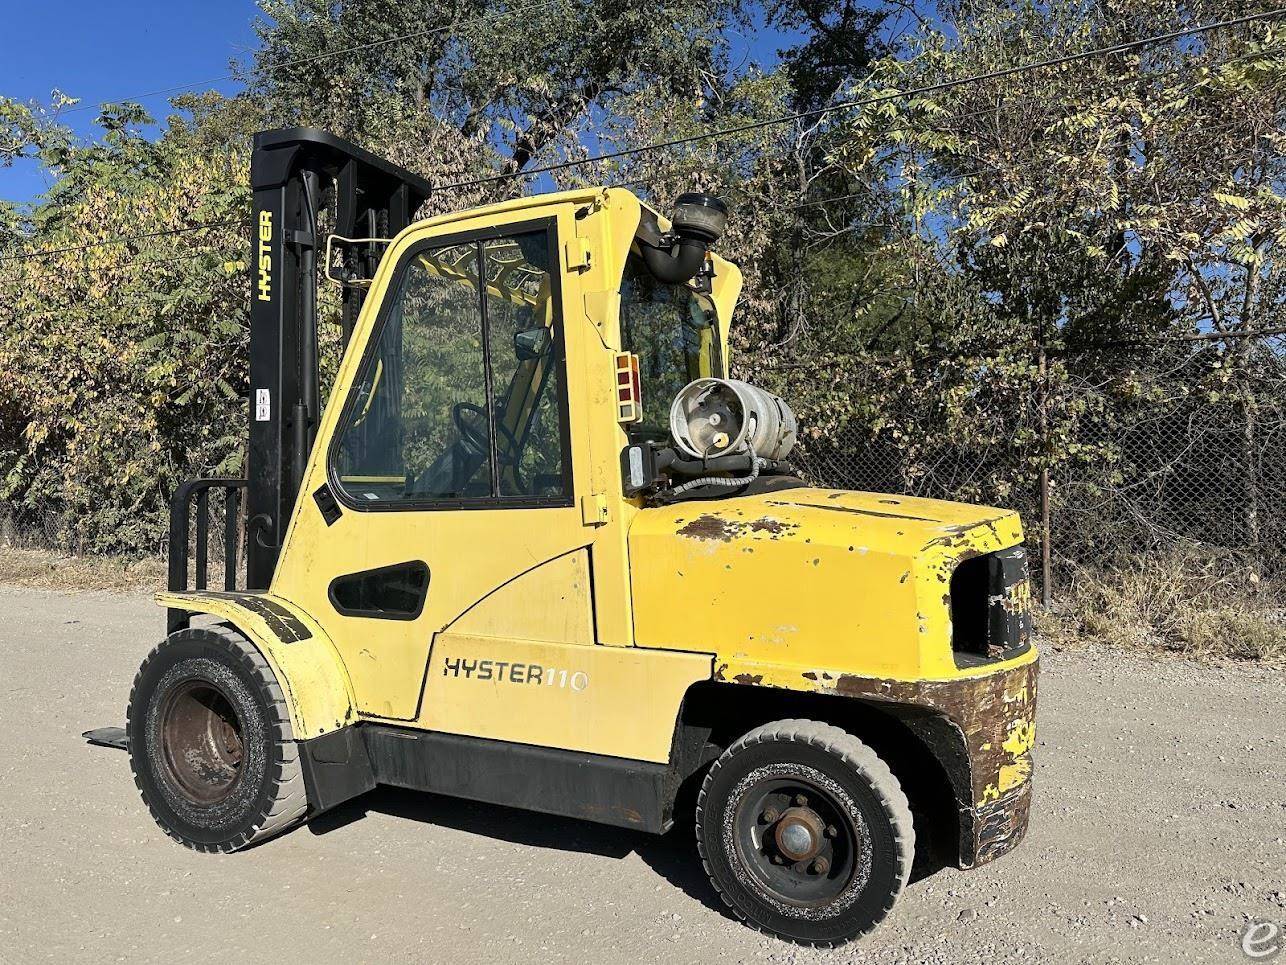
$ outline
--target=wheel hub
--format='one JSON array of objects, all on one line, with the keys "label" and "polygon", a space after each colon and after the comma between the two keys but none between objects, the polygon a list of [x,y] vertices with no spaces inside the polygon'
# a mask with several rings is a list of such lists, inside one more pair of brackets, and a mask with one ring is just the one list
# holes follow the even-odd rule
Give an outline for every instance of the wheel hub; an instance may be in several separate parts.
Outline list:
[{"label": "wheel hub", "polygon": [[797,806],[786,811],[779,820],[774,829],[774,839],[783,856],[793,862],[808,861],[816,857],[822,846],[824,830],[824,823],[818,814],[810,808]]},{"label": "wheel hub", "polygon": [[204,806],[218,804],[231,794],[240,777],[244,751],[241,722],[228,698],[218,686],[206,680],[193,679],[182,682],[168,697],[161,715],[160,738],[165,771],[173,786],[194,804]]},{"label": "wheel hub", "polygon": [[738,852],[757,887],[780,903],[800,907],[822,907],[843,895],[857,870],[861,850],[852,820],[826,783],[825,776],[802,767],[794,775],[777,766],[762,779],[748,784],[740,796],[736,819]]}]

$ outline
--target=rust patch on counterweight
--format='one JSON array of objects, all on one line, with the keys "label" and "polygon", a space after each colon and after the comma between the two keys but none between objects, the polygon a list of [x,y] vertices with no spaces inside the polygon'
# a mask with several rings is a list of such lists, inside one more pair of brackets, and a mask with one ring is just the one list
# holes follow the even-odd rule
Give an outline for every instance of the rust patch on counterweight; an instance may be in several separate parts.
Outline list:
[{"label": "rust patch on counterweight", "polygon": [[[1028,823],[1035,728],[1038,664],[1034,662],[988,675],[947,680],[901,681],[844,675],[824,690],[859,698],[921,706],[938,713],[963,739],[954,767],[959,768],[959,780],[954,779],[962,815],[961,867],[971,867],[989,862],[1013,849],[1023,839]],[[951,774],[953,762],[949,753],[941,761]],[[949,752],[948,745],[937,746],[936,753]]]},{"label": "rust patch on counterweight", "polygon": [[678,535],[699,540],[728,542],[748,534],[764,534],[775,539],[788,534],[798,528],[798,524],[767,517],[747,521],[739,520],[730,520],[710,514],[704,514],[693,519],[677,531]]}]

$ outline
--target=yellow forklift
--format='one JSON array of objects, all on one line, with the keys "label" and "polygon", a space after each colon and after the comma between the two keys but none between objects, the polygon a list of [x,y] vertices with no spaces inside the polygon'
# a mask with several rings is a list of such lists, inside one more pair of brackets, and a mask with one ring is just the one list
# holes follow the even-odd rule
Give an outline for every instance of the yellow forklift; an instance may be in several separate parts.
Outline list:
[{"label": "yellow forklift", "polygon": [[[698,852],[719,895],[746,923],[801,944],[836,945],[872,930],[888,913],[918,863],[978,867],[1017,846],[1028,824],[1037,665],[1021,525],[1013,512],[918,498],[812,488],[789,467],[796,420],[784,401],[728,375],[728,336],[742,275],[715,251],[728,210],[708,194],[683,194],[667,217],[619,187],[540,195],[416,221],[429,183],[320,130],[296,129],[259,134],[255,150],[248,476],[187,482],[173,499],[167,636],[144,660],[130,695],[124,735],[136,784],[157,823],[178,842],[200,851],[229,852],[268,838],[381,784],[417,789],[659,833],[694,823]],[[344,351],[324,412],[320,403],[317,290],[326,280],[342,286]],[[222,588],[210,587],[211,545],[222,532]]]}]

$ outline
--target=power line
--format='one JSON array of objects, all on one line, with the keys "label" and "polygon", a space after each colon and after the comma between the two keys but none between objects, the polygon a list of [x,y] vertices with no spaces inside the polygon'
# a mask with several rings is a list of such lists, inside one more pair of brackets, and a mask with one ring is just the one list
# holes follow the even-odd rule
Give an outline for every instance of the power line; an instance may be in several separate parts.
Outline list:
[{"label": "power line", "polygon": [[[249,68],[249,74],[270,74],[276,71],[323,60],[337,58],[402,42],[419,39],[478,23],[497,20],[523,13],[552,6],[554,0],[544,0],[501,11],[481,15],[458,22],[355,45],[333,51],[291,59],[268,65]],[[135,102],[210,86],[221,83],[240,81],[240,76],[231,73],[201,81],[182,84],[120,98],[72,107],[57,112],[59,116],[98,108],[101,103],[114,103]]]},{"label": "power line", "polygon": [[[1,257],[0,263],[36,259],[59,254],[83,252],[101,247],[222,227],[249,227],[249,223],[241,220],[228,220],[111,238],[79,245],[48,249]],[[869,197],[868,191],[825,196],[809,198],[784,207],[792,210]],[[934,178],[942,183],[957,184],[968,178],[991,173],[987,168],[977,168]],[[993,107],[934,118],[938,125],[955,120],[962,120],[1000,111],[1000,105]],[[1222,124],[1202,128],[1205,134],[1219,133],[1233,129],[1243,123],[1239,118]],[[1013,161],[1023,159],[1033,160],[1043,153],[1038,147],[1010,155],[1007,159]],[[879,133],[946,130],[942,127],[924,128],[906,124]],[[610,187],[629,187],[644,184],[644,178],[611,183]],[[856,227],[893,227],[888,223],[863,223]],[[167,262],[198,256],[202,252],[192,252],[173,259],[163,259]],[[153,262],[134,262],[131,264],[147,264]]]},{"label": "power line", "polygon": [[961,78],[839,103],[807,111],[793,113],[697,134],[604,153],[586,158],[569,160],[522,171],[498,174],[470,180],[434,186],[439,190],[452,190],[478,186],[521,177],[529,177],[580,166],[737,134],[826,115],[839,111],[848,110],[1014,76],[1024,73],[1132,51],[1188,37],[1258,21],[1278,19],[1286,15],[1286,7],[1205,24],[1118,44],[968,76]]},{"label": "power line", "polygon": [[[1100,56],[1105,56],[1206,32],[1256,21],[1279,18],[1286,15],[1286,7],[1271,11],[1207,24],[1120,44],[956,79],[905,91],[895,92],[709,132],[563,162],[529,170],[437,186],[437,190],[449,190],[537,175],[680,145],[810,117],[820,116],[841,110],[963,86]],[[74,246],[39,250],[0,258],[2,263],[86,250],[103,246],[220,227],[246,224],[240,221],[223,221],[120,237]],[[1003,105],[933,118],[937,124],[998,112]],[[810,200],[794,207],[803,207],[847,199],[847,195]],[[1221,59],[1207,66],[1219,66],[1229,62],[1251,58],[1259,54],[1243,54]],[[901,125],[880,133],[919,130],[918,125]],[[375,46],[395,42],[394,38],[362,46]],[[980,172],[969,172],[946,179],[955,180]],[[519,7],[507,13],[516,13],[525,8]],[[297,63],[318,58],[301,58]],[[550,6],[548,1],[537,6]],[[636,179],[624,184],[639,183]]]},{"label": "power line", "polygon": [[[1004,97],[999,103],[972,111],[941,115],[928,119],[932,124],[905,123],[873,131],[878,138],[884,138],[891,134],[919,132],[924,133],[952,131],[952,123],[990,114],[998,114],[1006,108],[1031,102],[1037,98],[1029,95],[1015,98]],[[951,174],[938,174],[929,179],[935,184],[957,185],[969,178],[998,173],[999,165],[987,167],[980,164]],[[1032,145],[1025,149],[1008,153],[1002,161],[1013,164],[1023,161],[1030,163],[1049,156],[1049,145]],[[1201,65],[1209,69],[1256,58],[1266,53],[1276,54],[1286,50],[1285,45],[1277,45],[1259,52],[1226,56]],[[1199,133],[1206,136],[1236,129],[1245,123],[1245,117],[1237,116],[1220,124],[1204,126]],[[864,196],[863,194],[838,196],[824,196],[815,200],[807,200],[792,207],[801,208]],[[1061,112],[1055,122],[1063,122],[1085,107],[1085,103],[1078,103]],[[1173,68],[1148,76],[1154,80],[1183,73],[1183,68]],[[872,223],[871,228],[884,226]]]},{"label": "power line", "polygon": [[[995,116],[1005,109],[1039,100],[1034,94],[1017,97],[1003,96],[1000,101],[990,106],[967,111],[937,115],[920,123],[903,123],[873,131],[874,136],[885,138],[892,134],[950,132],[954,123],[990,114]],[[1257,58],[1266,54],[1276,54],[1286,50],[1286,45],[1276,45],[1257,52],[1230,55],[1202,64],[1203,68],[1210,69]],[[870,196],[868,191],[837,195],[828,195],[785,206],[786,210],[795,210]],[[968,178],[992,173],[981,166],[951,174],[933,177],[935,183],[958,184]],[[1008,154],[1005,159],[1012,162],[1021,159],[1033,160],[1048,153],[1038,145],[1024,150]],[[1244,123],[1240,117],[1220,124],[1202,128],[1202,133],[1207,135],[1234,129]],[[1182,74],[1187,68],[1176,67],[1147,76],[1150,82]],[[1082,102],[1065,109],[1056,120],[1063,122],[1085,107]],[[646,183],[646,179],[634,178],[629,180],[611,182],[608,187],[625,187]],[[855,227],[892,227],[893,225],[881,222],[855,225]],[[807,199],[807,188],[803,193]]]},{"label": "power line", "polygon": [[[240,220],[217,221],[177,228],[111,238],[79,245],[39,250],[1,257],[0,263],[36,259],[54,255],[81,252],[107,246],[222,227],[249,227],[249,223]],[[960,120],[996,111],[1000,107],[994,107],[935,118],[938,123],[951,120]],[[803,202],[793,207],[799,208],[858,197],[858,193],[839,197],[827,197]],[[628,187],[644,184],[644,178],[612,183],[611,187]],[[174,259],[163,259],[164,263],[196,256],[201,252],[193,252]],[[907,131],[919,129],[912,125],[890,129]],[[134,264],[162,263],[158,262],[134,262]]]},{"label": "power line", "polygon": [[[230,220],[107,239],[102,241],[0,258],[0,262],[27,260],[55,254],[82,252],[100,247],[221,227],[250,227],[250,223],[240,220]],[[809,198],[783,206],[783,210],[798,210],[851,200],[870,198],[870,191],[860,191]],[[166,264],[205,256],[211,252],[194,250],[178,256],[169,258],[130,261],[129,267],[154,264]],[[992,173],[980,167],[972,170],[934,178],[942,183],[957,184],[968,178]],[[966,119],[997,111],[1000,106],[945,116],[935,119],[938,123]],[[898,227],[898,222],[882,221],[876,222],[863,221],[851,225],[854,230]],[[1215,134],[1230,130],[1240,125],[1241,120],[1232,120],[1224,123],[1203,128],[1204,134]],[[1033,160],[1042,153],[1039,149],[1034,148],[1011,155],[1009,161],[1024,158]],[[609,187],[630,187],[643,184],[646,180],[637,178],[613,183]],[[890,129],[889,131],[936,130],[941,128],[920,128],[909,125]]]},{"label": "power line", "polygon": [[117,244],[124,244],[136,241],[182,234],[195,231],[236,226],[247,227],[249,223],[241,219],[213,222],[208,222],[183,227],[109,238],[101,241],[50,249],[44,249],[8,256],[0,257],[0,263],[27,260],[61,254],[79,252],[100,247]]},{"label": "power line", "polygon": [[[37,259],[59,254],[76,253],[107,246],[222,227],[249,227],[249,223],[241,220],[218,221],[139,234],[120,236],[80,245],[41,250],[1,257],[0,263]],[[869,197],[868,191],[825,196],[809,198],[785,207],[791,211],[843,201]],[[968,178],[992,173],[982,167],[949,175],[940,176],[934,179],[943,183],[957,184]],[[935,122],[940,125],[950,121],[967,119],[1000,110],[999,106],[935,118]],[[1202,129],[1204,134],[1219,133],[1240,125],[1241,120],[1234,120]],[[911,124],[885,130],[879,133],[945,130],[941,127],[923,128]],[[1039,149],[1034,148],[1008,156],[1008,160],[1034,159],[1042,153]],[[609,187],[630,187],[644,184],[644,179],[636,178],[612,183]],[[889,222],[861,223],[855,227],[893,227]],[[163,259],[167,262],[198,256],[202,252],[191,252],[173,259]],[[133,262],[132,264],[148,264],[153,262]]]}]

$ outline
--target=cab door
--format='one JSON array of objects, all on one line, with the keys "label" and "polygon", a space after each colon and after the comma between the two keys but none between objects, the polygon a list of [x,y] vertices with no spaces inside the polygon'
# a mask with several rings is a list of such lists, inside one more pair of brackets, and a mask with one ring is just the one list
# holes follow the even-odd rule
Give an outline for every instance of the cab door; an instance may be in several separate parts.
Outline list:
[{"label": "cab door", "polygon": [[542,219],[447,234],[425,231],[398,246],[371,296],[379,310],[361,325],[344,368],[356,365],[346,392],[344,373],[316,446],[308,491],[302,492],[272,591],[298,601],[324,625],[346,661],[361,714],[388,719],[432,723],[434,715],[423,700],[426,669],[434,638],[458,625],[480,637],[582,647],[594,643],[588,556],[595,534],[576,507],[556,218]]}]

